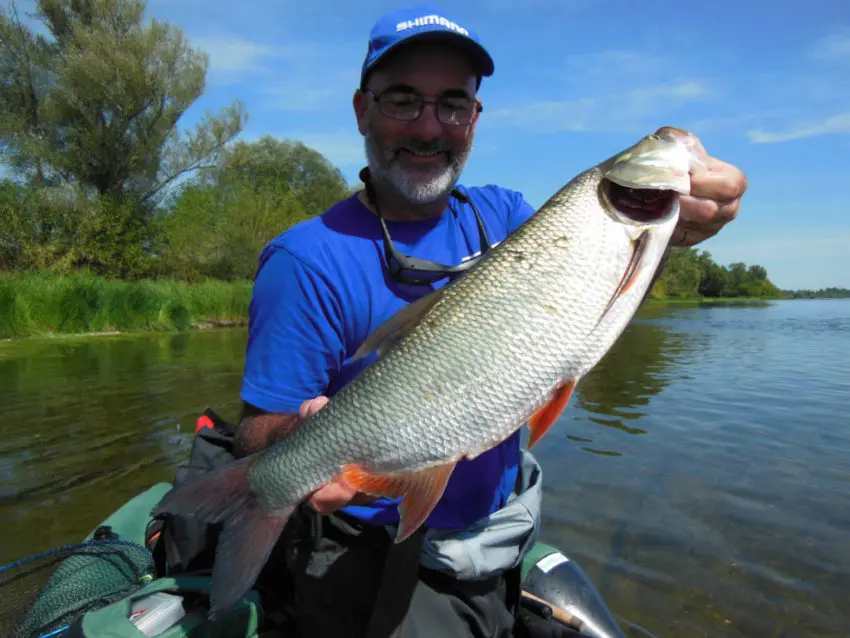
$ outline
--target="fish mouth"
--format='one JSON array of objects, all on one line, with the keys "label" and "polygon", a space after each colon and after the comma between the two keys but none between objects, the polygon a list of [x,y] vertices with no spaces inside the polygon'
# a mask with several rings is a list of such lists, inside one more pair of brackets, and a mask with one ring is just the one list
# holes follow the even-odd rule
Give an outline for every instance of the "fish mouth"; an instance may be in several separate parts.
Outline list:
[{"label": "fish mouth", "polygon": [[677,191],[669,189],[645,188],[634,188],[619,184],[607,178],[603,178],[601,182],[601,194],[604,200],[622,217],[638,224],[658,223],[667,219],[674,211],[679,195]]}]

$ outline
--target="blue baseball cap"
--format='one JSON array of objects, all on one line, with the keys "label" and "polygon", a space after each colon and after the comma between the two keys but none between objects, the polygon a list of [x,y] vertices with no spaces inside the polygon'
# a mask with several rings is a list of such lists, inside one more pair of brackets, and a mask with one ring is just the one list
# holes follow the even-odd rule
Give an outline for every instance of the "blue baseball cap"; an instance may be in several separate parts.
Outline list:
[{"label": "blue baseball cap", "polygon": [[366,77],[373,67],[391,51],[404,44],[414,41],[429,39],[444,39],[460,46],[469,56],[478,74],[482,76],[492,76],[494,69],[494,63],[489,53],[482,45],[478,36],[463,25],[452,20],[442,11],[430,5],[416,5],[386,14],[377,21],[371,30],[366,57],[363,64],[361,74],[361,82],[365,81]]}]

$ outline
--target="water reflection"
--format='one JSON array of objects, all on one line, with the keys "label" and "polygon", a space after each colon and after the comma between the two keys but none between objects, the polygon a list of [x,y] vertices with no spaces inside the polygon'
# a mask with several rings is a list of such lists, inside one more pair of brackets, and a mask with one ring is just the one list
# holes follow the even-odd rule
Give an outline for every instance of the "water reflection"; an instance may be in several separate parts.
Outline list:
[{"label": "water reflection", "polygon": [[231,417],[238,411],[238,389],[243,366],[246,335],[243,330],[225,330],[208,333],[42,339],[3,343],[0,347],[0,400],[5,408],[0,428],[0,518],[9,524],[0,527],[0,563],[43,550],[58,543],[74,541],[126,499],[156,481],[172,479],[174,467],[185,458],[195,419],[208,405]]},{"label": "water reflection", "polygon": [[[639,320],[630,324],[621,337],[579,386],[574,402],[565,415],[570,421],[566,427],[569,439],[578,443],[590,443],[594,441],[592,428],[581,427],[583,421],[632,435],[642,435],[647,433],[643,417],[647,417],[652,399],[682,375],[677,366],[694,350],[695,345],[681,333],[661,323]],[[600,455],[618,456],[620,451],[583,446],[584,451]],[[583,436],[575,433],[577,428],[581,429]]]},{"label": "water reflection", "polygon": [[[619,617],[646,627],[659,637],[820,637],[845,636],[850,617],[844,602],[850,581],[850,427],[850,302],[799,301],[742,307],[652,306],[645,308],[602,362],[582,383],[561,419],[534,450],[544,469],[544,520],[542,537],[578,559]],[[207,405],[229,418],[236,418],[246,335],[244,329],[209,333],[40,340],[0,343],[0,399],[4,407],[0,437],[0,563],[79,539],[123,501],[156,481],[172,479],[174,466],[184,458],[194,419]]]},{"label": "water reflection", "polygon": [[[830,307],[795,303],[766,306],[710,309],[671,307],[633,324],[596,372],[586,402],[578,401],[561,422],[568,445],[540,446],[538,457],[544,466],[545,489],[543,538],[562,547],[581,562],[621,617],[647,627],[658,636],[805,637],[844,635],[850,617],[841,604],[850,581],[850,544],[845,531],[850,527],[850,429],[844,427],[850,407],[850,342],[840,336],[850,323],[850,302]],[[584,453],[614,450],[617,456]],[[629,429],[644,431],[644,436],[628,436]],[[644,356],[644,364],[629,367]]]}]

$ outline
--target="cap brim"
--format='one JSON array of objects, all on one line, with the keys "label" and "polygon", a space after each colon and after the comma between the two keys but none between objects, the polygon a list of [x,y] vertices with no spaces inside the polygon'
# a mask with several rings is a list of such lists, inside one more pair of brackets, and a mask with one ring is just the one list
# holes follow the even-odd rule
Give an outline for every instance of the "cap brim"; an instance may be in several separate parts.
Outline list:
[{"label": "cap brim", "polygon": [[436,30],[425,30],[407,37],[383,50],[380,55],[373,59],[367,67],[363,69],[362,77],[372,71],[377,64],[387,58],[388,54],[397,52],[407,45],[415,42],[432,41],[440,41],[449,42],[464,52],[470,59],[477,75],[488,77],[494,73],[494,63],[492,58],[483,46],[471,39],[460,34],[440,29]]}]

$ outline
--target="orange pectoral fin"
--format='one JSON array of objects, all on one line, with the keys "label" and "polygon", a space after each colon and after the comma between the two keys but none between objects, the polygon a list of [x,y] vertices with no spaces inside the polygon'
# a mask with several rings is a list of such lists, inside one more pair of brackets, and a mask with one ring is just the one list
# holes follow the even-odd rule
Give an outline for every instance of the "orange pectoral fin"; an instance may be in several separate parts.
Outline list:
[{"label": "orange pectoral fin", "polygon": [[353,488],[371,495],[402,499],[399,505],[400,523],[396,537],[396,543],[403,541],[422,525],[441,498],[456,463],[452,462],[447,464],[412,473],[396,474],[375,474],[358,465],[345,465],[340,477]]},{"label": "orange pectoral fin", "polygon": [[527,446],[529,450],[542,438],[551,426],[559,417],[565,408],[571,396],[576,385],[576,380],[570,380],[557,389],[552,399],[529,420],[530,437]]},{"label": "orange pectoral fin", "polygon": [[646,252],[649,241],[649,234],[645,231],[633,242],[633,251],[632,256],[622,277],[617,288],[600,318],[605,316],[613,306],[615,302],[629,290],[637,280],[641,270],[642,262]]}]

